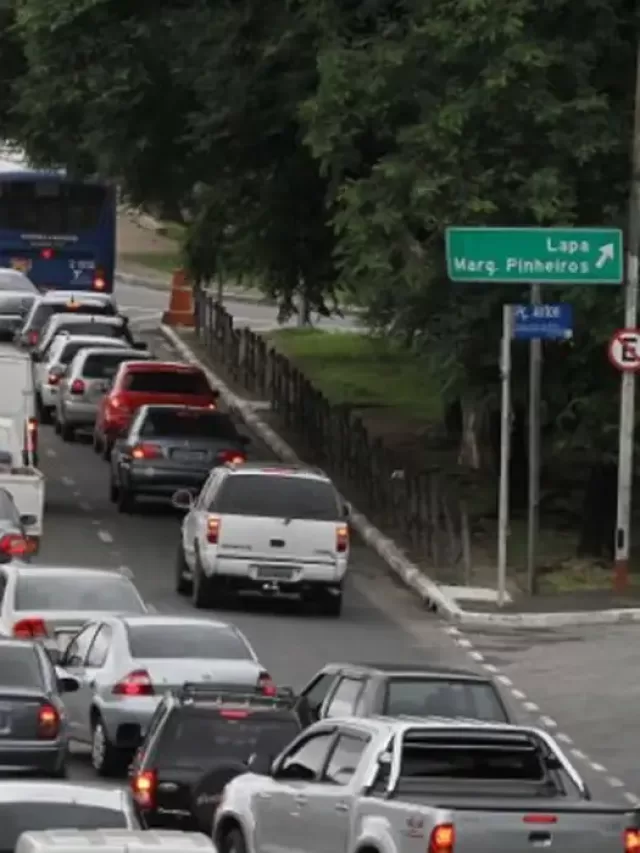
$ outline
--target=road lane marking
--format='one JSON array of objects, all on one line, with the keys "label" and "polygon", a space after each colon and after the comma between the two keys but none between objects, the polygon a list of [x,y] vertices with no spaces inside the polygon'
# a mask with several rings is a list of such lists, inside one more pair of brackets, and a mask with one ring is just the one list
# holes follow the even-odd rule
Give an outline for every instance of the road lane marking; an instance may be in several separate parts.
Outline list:
[{"label": "road lane marking", "polygon": [[67,476],[62,476],[61,480],[64,485],[68,487],[72,487],[76,484],[75,483],[74,479]]},{"label": "road lane marking", "polygon": [[50,458],[54,458],[57,454],[55,450],[51,448],[47,448],[46,451],[46,456]]},{"label": "road lane marking", "polygon": [[79,506],[82,510],[87,512],[91,510],[91,505],[86,501],[79,501]]},{"label": "road lane marking", "polygon": [[102,530],[97,531],[98,538],[106,544],[110,544],[114,542],[113,537],[108,531]]}]

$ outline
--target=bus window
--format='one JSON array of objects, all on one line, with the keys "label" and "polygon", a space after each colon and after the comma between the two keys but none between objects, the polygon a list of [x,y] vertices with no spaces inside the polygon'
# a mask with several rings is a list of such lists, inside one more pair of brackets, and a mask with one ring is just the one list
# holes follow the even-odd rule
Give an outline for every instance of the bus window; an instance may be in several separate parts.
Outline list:
[{"label": "bus window", "polygon": [[0,182],[0,229],[46,234],[75,235],[98,227],[106,200],[106,191],[103,187],[78,183],[67,183],[48,181]]}]

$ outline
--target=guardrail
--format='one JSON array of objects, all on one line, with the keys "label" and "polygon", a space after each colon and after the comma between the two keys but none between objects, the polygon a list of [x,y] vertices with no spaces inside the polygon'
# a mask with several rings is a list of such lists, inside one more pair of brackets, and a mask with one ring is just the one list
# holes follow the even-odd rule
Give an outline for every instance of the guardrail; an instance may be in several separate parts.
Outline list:
[{"label": "guardrail", "polygon": [[213,363],[250,394],[269,401],[273,412],[291,436],[305,460],[326,470],[346,494],[371,520],[402,547],[407,548],[418,561],[430,568],[435,579],[444,582],[471,582],[471,550],[468,514],[454,487],[437,471],[406,472],[381,440],[371,438],[362,420],[347,407],[332,405],[287,358],[268,345],[264,338],[247,328],[235,329],[233,316],[207,292],[195,292],[196,334]]}]

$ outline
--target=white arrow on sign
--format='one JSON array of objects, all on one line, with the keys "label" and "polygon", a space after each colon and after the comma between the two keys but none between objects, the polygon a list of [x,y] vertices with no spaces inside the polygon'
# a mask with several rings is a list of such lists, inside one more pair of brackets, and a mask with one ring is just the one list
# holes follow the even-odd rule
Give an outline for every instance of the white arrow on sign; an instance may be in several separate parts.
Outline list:
[{"label": "white arrow on sign", "polygon": [[615,247],[613,243],[609,243],[599,247],[599,257],[595,264],[596,269],[601,269],[607,261],[613,261],[614,259]]}]

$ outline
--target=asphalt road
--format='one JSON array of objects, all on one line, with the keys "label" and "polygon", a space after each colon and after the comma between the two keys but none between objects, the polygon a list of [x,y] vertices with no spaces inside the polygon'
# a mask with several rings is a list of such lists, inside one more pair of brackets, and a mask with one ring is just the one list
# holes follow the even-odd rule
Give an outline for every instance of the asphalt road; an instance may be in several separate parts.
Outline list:
[{"label": "asphalt road", "polygon": [[[573,758],[598,798],[623,802],[626,792],[640,793],[640,775],[634,749],[639,730],[636,639],[639,631],[631,627],[542,632],[480,632],[451,636],[451,628],[423,610],[408,592],[392,581],[376,554],[355,542],[343,618],[337,621],[298,615],[295,605],[269,606],[258,603],[246,610],[222,614],[243,630],[278,683],[300,687],[325,661],[347,659],[385,662],[434,663],[460,667],[481,666],[496,675],[523,722],[537,722],[543,714],[578,753]],[[191,614],[191,602],[174,594],[174,559],[180,518],[169,509],[151,504],[133,516],[120,515],[108,499],[108,466],[85,443],[63,444],[49,428],[42,428],[43,467],[47,476],[48,498],[41,563],[128,567],[144,597],[162,612]],[[121,288],[117,295],[134,320],[148,310],[149,291]],[[74,759],[73,774],[76,778],[93,778],[87,757],[81,754]],[[145,336],[160,357],[176,358],[159,334]],[[252,450],[257,457],[270,458],[266,448],[254,443]],[[527,712],[519,700],[528,700]],[[589,760],[579,758],[584,750]]]}]

